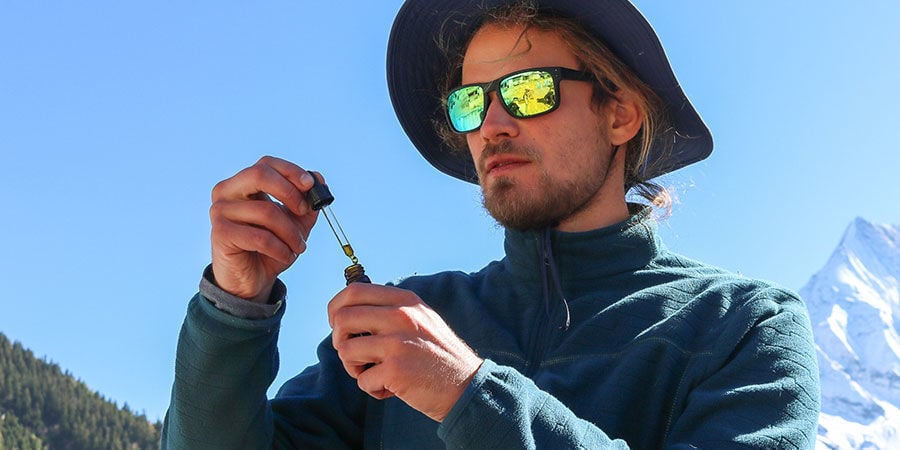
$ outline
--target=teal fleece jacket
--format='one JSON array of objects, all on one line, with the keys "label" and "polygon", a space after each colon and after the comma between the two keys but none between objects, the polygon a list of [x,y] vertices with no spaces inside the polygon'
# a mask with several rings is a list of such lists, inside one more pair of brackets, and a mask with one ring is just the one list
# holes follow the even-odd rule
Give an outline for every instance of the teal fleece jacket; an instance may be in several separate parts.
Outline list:
[{"label": "teal fleece jacket", "polygon": [[794,293],[760,281],[745,278],[672,254],[662,246],[648,207],[621,224],[584,233],[506,231],[506,257],[473,274],[450,272],[407,278],[397,286],[415,291],[486,361],[442,424],[433,421],[394,398],[382,401],[368,397],[345,372],[328,337],[318,347],[319,362],[284,384],[273,400],[265,395],[279,368],[276,345],[280,320],[285,311],[283,288],[276,291],[278,303],[273,316],[255,320],[236,317],[214,306],[226,295],[207,281],[191,301],[178,343],[175,384],[163,431],[162,448],[219,449],[290,448],[468,449],[741,448],[789,449],[814,447],[819,405],[819,379],[807,309]]}]

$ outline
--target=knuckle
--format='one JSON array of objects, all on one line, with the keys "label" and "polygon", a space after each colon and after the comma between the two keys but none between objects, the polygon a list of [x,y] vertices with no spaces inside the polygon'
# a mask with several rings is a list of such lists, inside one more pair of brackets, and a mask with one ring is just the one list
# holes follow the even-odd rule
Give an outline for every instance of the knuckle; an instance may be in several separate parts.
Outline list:
[{"label": "knuckle", "polygon": [[344,338],[352,333],[347,329],[346,325],[349,321],[351,317],[351,312],[343,308],[338,310],[333,313],[334,329],[335,333],[339,336],[343,338],[342,343],[348,342],[350,340]]},{"label": "knuckle", "polygon": [[253,246],[258,249],[266,249],[269,247],[270,241],[269,233],[261,229],[253,227],[248,229],[249,234],[248,238]]},{"label": "knuckle", "polygon": [[210,225],[213,230],[221,230],[228,231],[233,227],[234,223],[226,217],[226,214],[221,210],[225,207],[221,206],[210,207]]},{"label": "knuckle", "polygon": [[422,303],[418,295],[412,291],[406,290],[401,290],[401,297],[404,305],[412,306],[414,305],[418,305]]},{"label": "knuckle", "polygon": [[397,307],[397,317],[402,323],[404,325],[408,327],[414,327],[419,322],[418,317],[419,315],[417,311],[413,308],[405,306]]},{"label": "knuckle", "polygon": [[266,178],[266,171],[264,165],[255,165],[243,171],[243,176],[247,178],[249,182],[257,186]]},{"label": "knuckle", "polygon": [[225,204],[221,201],[215,201],[210,205],[209,212],[210,217],[213,222],[224,215]]},{"label": "knuckle", "polygon": [[388,358],[383,361],[379,364],[384,374],[386,379],[392,379],[397,380],[406,377],[407,375],[403,373],[403,364],[398,363],[395,359]]},{"label": "knuckle", "polygon": [[357,296],[361,294],[365,288],[362,283],[352,283],[347,286],[343,290],[351,297]]},{"label": "knuckle", "polygon": [[302,239],[298,239],[299,243],[298,241],[297,247],[298,249],[298,253],[303,253],[307,250],[307,246],[306,242]]},{"label": "knuckle", "polygon": [[210,222],[211,228],[214,233],[222,230],[227,228],[226,221],[222,219],[217,215],[210,213]]},{"label": "knuckle", "polygon": [[230,179],[225,179],[227,180],[222,180],[215,184],[211,192],[211,197],[213,202],[217,201],[217,200],[222,198],[227,187],[228,183]]},{"label": "knuckle", "polygon": [[343,362],[344,356],[343,357],[344,344],[344,340],[340,338],[339,328],[334,326],[332,333],[332,346],[337,352],[339,357]]},{"label": "knuckle", "polygon": [[344,319],[345,317],[345,311],[342,309],[336,309],[338,310],[331,311],[332,327],[335,336],[342,337]]},{"label": "knuckle", "polygon": [[271,202],[264,202],[259,205],[257,213],[259,219],[264,223],[269,224],[280,219],[282,214],[281,210],[275,203]]},{"label": "knuckle", "polygon": [[361,375],[356,377],[357,383],[358,388],[364,392],[370,395],[374,395],[373,391],[370,386],[371,383],[368,381],[368,377],[362,376]]}]

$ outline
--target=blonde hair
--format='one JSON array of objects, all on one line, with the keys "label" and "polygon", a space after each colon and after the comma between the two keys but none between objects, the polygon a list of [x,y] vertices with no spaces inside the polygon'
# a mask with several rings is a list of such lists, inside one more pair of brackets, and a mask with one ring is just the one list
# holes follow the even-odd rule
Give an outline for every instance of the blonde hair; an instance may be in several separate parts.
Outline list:
[{"label": "blonde hair", "polygon": [[[576,20],[540,11],[533,1],[525,0],[485,11],[479,28],[488,25],[504,27],[524,27],[523,39],[530,28],[555,33],[567,44],[574,55],[595,78],[593,99],[597,108],[627,92],[632,93],[642,113],[642,125],[637,135],[626,144],[625,190],[631,189],[657,207],[669,212],[672,205],[672,198],[666,188],[645,178],[646,173],[662,173],[657,168],[666,168],[673,134],[662,100],[600,40]],[[445,46],[444,51],[452,64],[444,82],[442,99],[446,99],[446,93],[460,84],[463,57],[468,44],[451,50]],[[438,133],[449,148],[462,149],[467,148],[464,136],[451,131],[445,120],[435,124]],[[655,152],[651,161],[651,149]]]}]

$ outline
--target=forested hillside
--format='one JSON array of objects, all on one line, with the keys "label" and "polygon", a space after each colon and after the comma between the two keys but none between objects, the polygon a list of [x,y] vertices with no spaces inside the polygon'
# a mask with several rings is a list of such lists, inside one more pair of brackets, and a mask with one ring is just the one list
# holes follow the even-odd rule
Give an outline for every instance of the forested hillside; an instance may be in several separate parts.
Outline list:
[{"label": "forested hillside", "polygon": [[157,449],[161,424],[149,422],[144,415],[138,415],[130,410],[127,404],[121,408],[90,389],[67,372],[63,372],[58,365],[36,357],[19,343],[13,343],[0,332],[0,449]]}]

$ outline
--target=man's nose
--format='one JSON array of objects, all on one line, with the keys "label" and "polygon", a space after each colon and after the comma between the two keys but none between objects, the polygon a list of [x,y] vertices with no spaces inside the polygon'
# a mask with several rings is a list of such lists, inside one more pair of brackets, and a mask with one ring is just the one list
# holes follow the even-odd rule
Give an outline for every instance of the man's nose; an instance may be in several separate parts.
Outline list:
[{"label": "man's nose", "polygon": [[501,138],[508,138],[518,135],[518,120],[511,116],[501,103],[502,101],[496,92],[492,92],[488,94],[489,100],[483,123],[479,131],[483,139],[491,141]]}]

